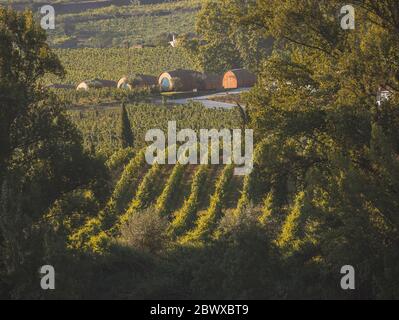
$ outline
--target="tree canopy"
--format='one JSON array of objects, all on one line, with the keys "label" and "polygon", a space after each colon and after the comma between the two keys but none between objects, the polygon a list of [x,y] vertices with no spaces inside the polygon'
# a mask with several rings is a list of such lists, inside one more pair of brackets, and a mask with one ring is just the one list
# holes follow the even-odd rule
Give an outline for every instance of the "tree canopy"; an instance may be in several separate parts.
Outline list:
[{"label": "tree canopy", "polygon": [[99,166],[83,150],[81,136],[65,114],[63,105],[53,96],[44,90],[40,82],[45,74],[50,73],[62,76],[63,68],[46,43],[46,34],[34,20],[32,14],[28,12],[20,13],[0,7],[0,183],[1,187],[0,198],[0,285],[5,288],[13,288],[8,294],[18,296],[24,288],[29,288],[40,263],[45,257],[46,244],[44,238],[46,228],[42,224],[45,213],[59,197],[78,188],[94,186],[93,178],[99,179],[98,170]]}]

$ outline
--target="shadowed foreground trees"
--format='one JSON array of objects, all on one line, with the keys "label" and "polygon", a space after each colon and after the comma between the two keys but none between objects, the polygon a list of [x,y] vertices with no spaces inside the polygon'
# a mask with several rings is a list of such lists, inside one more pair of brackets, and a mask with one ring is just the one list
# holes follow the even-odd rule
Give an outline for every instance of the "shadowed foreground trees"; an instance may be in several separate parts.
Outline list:
[{"label": "shadowed foreground trees", "polygon": [[[275,39],[275,50],[263,66],[258,86],[249,97],[249,117],[258,139],[268,139],[263,159],[267,188],[266,193],[273,192],[274,214],[283,213],[285,218],[281,234],[276,242],[295,267],[312,264],[327,274],[333,274],[341,266],[349,264],[357,270],[359,285],[356,295],[368,298],[398,298],[398,280],[399,218],[398,213],[399,175],[399,104],[398,25],[399,7],[394,0],[370,1],[354,1],[356,16],[356,30],[341,30],[339,11],[345,3],[338,1],[259,0],[252,15],[242,15],[237,11],[237,19],[251,23],[254,27]],[[382,87],[390,92],[390,100],[377,104],[378,92]]]},{"label": "shadowed foreground trees", "polygon": [[[0,7],[0,14],[0,183],[1,187],[0,206],[0,282],[2,289],[7,293],[6,297],[18,298],[29,297],[31,288],[37,288],[37,283],[31,283],[37,279],[37,269],[45,263],[48,254],[44,236],[46,226],[42,224],[43,216],[56,199],[63,195],[83,186],[96,188],[95,182],[101,184],[101,164],[90,158],[83,150],[79,133],[63,112],[63,107],[55,98],[48,95],[40,86],[40,79],[47,73],[62,75],[64,71],[57,58],[51,51],[45,41],[46,37],[45,33],[35,22],[31,13],[19,13]],[[38,295],[32,291],[33,298]]]}]

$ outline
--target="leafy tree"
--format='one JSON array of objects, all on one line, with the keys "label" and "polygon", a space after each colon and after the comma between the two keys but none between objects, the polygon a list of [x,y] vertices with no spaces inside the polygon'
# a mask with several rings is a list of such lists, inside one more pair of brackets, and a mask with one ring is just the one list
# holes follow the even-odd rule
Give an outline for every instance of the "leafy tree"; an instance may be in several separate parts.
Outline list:
[{"label": "leafy tree", "polygon": [[45,263],[49,247],[43,239],[48,227],[42,219],[47,210],[60,196],[80,187],[97,189],[98,184],[103,184],[101,169],[83,150],[81,138],[78,132],[65,115],[61,104],[41,87],[41,80],[46,73],[62,75],[63,70],[57,58],[47,45],[45,32],[36,24],[32,14],[28,12],[20,13],[1,7],[0,13],[0,183],[2,190],[0,213],[1,264],[0,277],[7,288],[8,297],[18,298],[23,297],[38,297],[42,294],[32,288],[37,288],[37,269]]},{"label": "leafy tree", "polygon": [[[385,0],[376,2],[365,0],[354,1],[356,13],[356,31],[342,30],[339,12],[345,3],[338,1],[257,0],[253,12],[247,14],[240,23],[249,23],[260,32],[275,39],[275,49],[271,57],[261,66],[259,85],[248,98],[248,112],[257,140],[268,139],[264,156],[267,192],[272,192],[273,210],[268,210],[268,219],[278,212],[287,216],[282,225],[280,235],[276,240],[284,255],[288,254],[290,267],[303,270],[297,277],[298,286],[292,286],[290,294],[300,298],[300,286],[308,286],[310,295],[322,295],[336,298],[343,295],[334,288],[336,270],[347,263],[356,267],[363,286],[352,297],[362,298],[395,296],[397,283],[392,276],[399,271],[394,262],[397,257],[391,253],[398,245],[397,193],[399,189],[395,169],[398,165],[399,139],[396,133],[399,128],[398,97],[398,22],[395,18],[399,12],[395,1]],[[390,100],[377,104],[377,96],[381,86],[390,91]],[[305,283],[310,273],[319,278],[325,287]],[[381,271],[387,268],[393,272],[388,274]],[[388,281],[393,281],[395,286],[386,286]]]},{"label": "leafy tree", "polygon": [[214,1],[207,1],[204,4],[200,12],[197,17],[197,32],[200,36],[201,42],[194,42],[188,41],[187,44],[182,45],[192,51],[196,57],[199,65],[202,70],[206,72],[222,73],[232,68],[236,68],[242,66],[242,61],[239,54],[229,36],[230,29],[228,18],[223,10],[223,5]]},{"label": "leafy tree", "polygon": [[270,54],[273,43],[272,39],[261,30],[250,23],[250,18],[256,5],[256,1],[252,0],[207,0],[203,5],[197,17],[196,30],[197,28],[198,38],[185,38],[181,39],[181,46],[185,47],[191,53],[199,68],[205,72],[222,74],[230,69],[246,67],[251,70],[256,71],[263,60]]},{"label": "leafy tree", "polygon": [[37,81],[47,73],[63,74],[63,70],[57,58],[50,50],[48,46],[45,42],[46,38],[39,26],[34,23],[34,18],[30,13],[18,14],[13,11],[2,7],[0,10],[0,35],[1,39],[0,52],[1,61],[0,68],[0,131],[0,176],[6,172],[5,168],[12,154],[19,146],[18,143],[23,139],[18,136],[24,134],[14,127],[17,120],[22,121],[32,109],[32,105],[42,99],[44,95],[40,95],[37,86]]}]

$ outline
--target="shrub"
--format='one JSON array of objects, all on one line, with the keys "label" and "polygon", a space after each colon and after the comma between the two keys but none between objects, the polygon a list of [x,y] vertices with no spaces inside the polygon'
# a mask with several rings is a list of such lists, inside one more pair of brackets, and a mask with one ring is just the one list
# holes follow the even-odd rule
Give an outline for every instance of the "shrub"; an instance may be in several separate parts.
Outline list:
[{"label": "shrub", "polygon": [[158,253],[167,246],[167,237],[166,230],[168,222],[166,218],[159,216],[153,208],[148,208],[143,210],[137,210],[134,214],[129,216],[126,222],[122,223],[120,229],[120,242],[125,245],[132,247],[139,250],[151,253]]}]

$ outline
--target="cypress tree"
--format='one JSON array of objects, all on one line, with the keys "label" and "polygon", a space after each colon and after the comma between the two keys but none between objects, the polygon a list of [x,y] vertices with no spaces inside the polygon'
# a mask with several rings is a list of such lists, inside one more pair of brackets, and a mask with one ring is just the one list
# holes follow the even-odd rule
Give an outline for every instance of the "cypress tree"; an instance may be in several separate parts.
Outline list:
[{"label": "cypress tree", "polygon": [[134,139],[132,130],[128,116],[126,108],[125,103],[122,103],[121,110],[121,114],[120,135],[120,139],[122,147],[123,148],[133,147],[134,145]]}]

